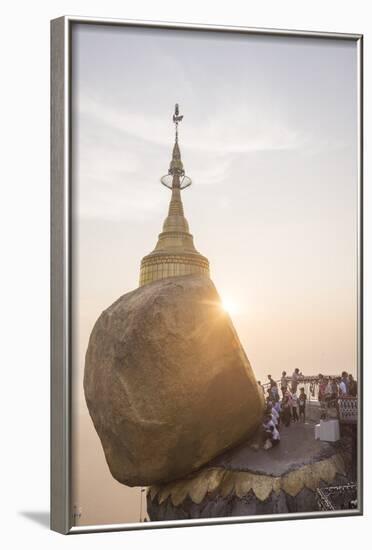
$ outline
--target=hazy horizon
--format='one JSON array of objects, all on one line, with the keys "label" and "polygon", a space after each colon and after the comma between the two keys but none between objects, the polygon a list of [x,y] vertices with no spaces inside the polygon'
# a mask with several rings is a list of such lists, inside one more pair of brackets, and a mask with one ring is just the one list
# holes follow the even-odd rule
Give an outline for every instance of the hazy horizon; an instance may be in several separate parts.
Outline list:
[{"label": "hazy horizon", "polygon": [[138,520],[139,489],[127,489],[112,479],[85,405],[82,384],[85,352],[91,330],[100,313],[123,294],[138,287],[140,259],[153,249],[167,212],[170,194],[158,181],[168,170],[174,136],[171,118],[176,101],[184,117],[178,132],[185,170],[194,184],[182,194],[185,212],[198,250],[210,260],[211,276],[224,302],[229,302],[232,319],[257,378],[265,382],[268,372],[278,379],[283,368],[290,374],[296,366],[305,374],[335,374],[344,370],[356,373],[357,256],[357,129],[356,48],[355,43],[314,38],[279,37],[209,32],[142,29],[77,24],[73,31],[73,195],[74,289],[73,336],[74,502],[83,508],[82,523],[112,523]]}]

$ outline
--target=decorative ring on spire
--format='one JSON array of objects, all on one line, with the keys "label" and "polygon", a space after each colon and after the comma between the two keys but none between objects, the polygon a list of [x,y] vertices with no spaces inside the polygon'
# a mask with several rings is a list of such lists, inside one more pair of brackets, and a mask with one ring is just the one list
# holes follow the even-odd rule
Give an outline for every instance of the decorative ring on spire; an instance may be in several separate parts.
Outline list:
[{"label": "decorative ring on spire", "polygon": [[[160,180],[161,183],[168,188],[171,189],[174,187],[173,182],[175,177],[171,174],[165,174]],[[191,178],[187,177],[189,176],[184,175],[179,178],[179,188],[182,190],[190,186],[192,182]]]}]

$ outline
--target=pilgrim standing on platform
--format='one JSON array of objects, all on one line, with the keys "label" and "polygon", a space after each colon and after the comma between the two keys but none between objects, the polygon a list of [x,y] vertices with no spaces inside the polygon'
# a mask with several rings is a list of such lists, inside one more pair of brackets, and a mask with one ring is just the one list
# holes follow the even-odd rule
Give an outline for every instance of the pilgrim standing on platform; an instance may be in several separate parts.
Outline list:
[{"label": "pilgrim standing on platform", "polygon": [[294,422],[297,422],[299,419],[297,411],[297,395],[295,391],[292,395],[292,400],[291,398],[292,404],[291,402],[292,410],[292,417]]},{"label": "pilgrim standing on platform", "polygon": [[286,371],[284,371],[282,372],[281,383],[281,387],[283,398],[287,390],[288,386],[288,382],[286,377],[287,375]]},{"label": "pilgrim standing on platform", "polygon": [[306,404],[307,396],[306,396],[304,388],[302,388],[304,387],[300,388],[300,394],[298,399],[299,403],[299,420],[303,419],[302,420],[304,423],[306,418],[305,413]]}]

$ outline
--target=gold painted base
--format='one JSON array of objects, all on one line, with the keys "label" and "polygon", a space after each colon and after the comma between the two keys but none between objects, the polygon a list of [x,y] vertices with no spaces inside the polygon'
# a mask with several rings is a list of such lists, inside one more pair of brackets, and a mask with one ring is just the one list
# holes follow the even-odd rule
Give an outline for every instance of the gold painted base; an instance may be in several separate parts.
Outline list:
[{"label": "gold painted base", "polygon": [[209,276],[209,263],[207,259],[198,253],[182,254],[159,254],[151,254],[143,258],[141,264],[139,285],[142,286],[157,280],[173,277],[195,274]]},{"label": "gold painted base", "polygon": [[289,472],[282,476],[277,477],[249,472],[227,470],[220,467],[202,469],[196,474],[185,479],[170,483],[164,486],[153,486],[148,489],[148,495],[151,501],[157,500],[160,505],[170,496],[173,505],[177,507],[188,497],[196,504],[200,504],[207,495],[214,493],[225,497],[232,494],[242,498],[252,490],[258,500],[265,501],[273,491],[277,493],[283,491],[294,498],[302,489],[307,488],[314,492],[320,485],[322,481],[329,484],[334,480],[337,474],[346,475],[344,460],[340,454],[336,454],[331,457],[304,466]]}]

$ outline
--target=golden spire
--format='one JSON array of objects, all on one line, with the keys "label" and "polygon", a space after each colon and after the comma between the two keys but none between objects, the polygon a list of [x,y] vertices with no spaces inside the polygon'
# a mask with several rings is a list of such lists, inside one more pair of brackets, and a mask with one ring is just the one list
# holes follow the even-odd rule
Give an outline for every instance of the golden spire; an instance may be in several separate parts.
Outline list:
[{"label": "golden spire", "polygon": [[170,189],[172,193],[168,211],[168,215],[163,224],[163,230],[158,237],[158,241],[154,250],[142,259],[140,273],[140,286],[159,279],[196,273],[209,275],[209,261],[195,249],[192,236],[189,232],[189,226],[184,214],[181,196],[181,190],[191,185],[192,181],[185,173],[178,141],[178,123],[183,120],[183,115],[179,115],[179,107],[176,103],[173,119],[175,126],[175,139],[168,174],[161,178],[161,183]]}]

